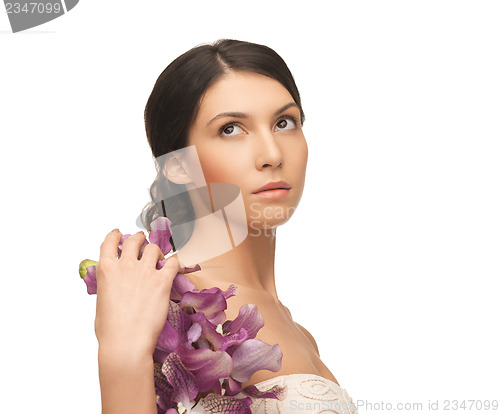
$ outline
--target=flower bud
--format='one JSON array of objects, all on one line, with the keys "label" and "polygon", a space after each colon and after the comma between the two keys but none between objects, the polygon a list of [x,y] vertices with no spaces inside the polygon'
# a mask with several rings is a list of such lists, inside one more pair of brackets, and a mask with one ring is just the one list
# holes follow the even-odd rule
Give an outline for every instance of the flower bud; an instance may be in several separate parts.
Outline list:
[{"label": "flower bud", "polygon": [[89,259],[85,259],[80,263],[79,268],[79,270],[80,276],[83,280],[87,272],[87,268],[90,266],[96,265],[99,263],[97,262]]}]

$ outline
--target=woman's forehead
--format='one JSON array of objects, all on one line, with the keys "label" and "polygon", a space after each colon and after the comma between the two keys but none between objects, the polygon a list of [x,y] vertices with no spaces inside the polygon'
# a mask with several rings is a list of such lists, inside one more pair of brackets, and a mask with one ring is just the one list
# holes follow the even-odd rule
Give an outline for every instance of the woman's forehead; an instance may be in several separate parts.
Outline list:
[{"label": "woman's forehead", "polygon": [[207,122],[222,112],[241,112],[251,115],[259,111],[273,111],[293,100],[289,92],[281,83],[274,79],[263,75],[250,72],[231,72],[224,75],[208,88],[200,102],[200,109],[198,114],[198,118]]}]

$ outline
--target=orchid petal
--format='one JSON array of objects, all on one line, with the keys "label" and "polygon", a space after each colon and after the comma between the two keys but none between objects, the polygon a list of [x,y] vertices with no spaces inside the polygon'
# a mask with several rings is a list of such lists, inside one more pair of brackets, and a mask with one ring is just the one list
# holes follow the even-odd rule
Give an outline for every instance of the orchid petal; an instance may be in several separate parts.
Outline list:
[{"label": "orchid petal", "polygon": [[82,280],[87,272],[87,268],[98,264],[99,263],[90,259],[85,259],[79,264],[79,268],[80,278],[81,276]]},{"label": "orchid petal", "polygon": [[167,319],[157,340],[156,348],[164,352],[172,352],[178,347],[181,342],[184,343],[187,341],[187,333],[191,326],[191,321],[189,315],[183,310],[180,307],[176,302],[170,300],[169,305],[169,310],[167,315]]},{"label": "orchid petal", "polygon": [[222,291],[218,288],[212,288],[210,289],[203,289],[199,292],[195,291],[189,291],[184,294],[180,302],[180,307],[192,307],[198,312],[203,312],[209,321],[215,325],[225,322],[225,314],[224,310],[227,309],[227,304]]},{"label": "orchid petal", "polygon": [[171,300],[176,300],[180,301],[182,297],[186,292],[195,290],[195,285],[186,277],[179,273],[173,279],[171,290],[171,297],[170,295]]},{"label": "orchid petal", "polygon": [[206,339],[201,337],[201,338],[198,339],[196,343],[197,343],[198,347],[197,349],[212,349],[213,347],[212,343]]},{"label": "orchid petal", "polygon": [[[180,272],[178,273],[182,274],[186,274],[201,270],[201,268],[199,264],[198,264],[193,267],[184,267],[184,269]],[[164,260],[159,260],[157,264],[156,269],[159,270],[163,267],[166,262],[166,259],[162,259]]]},{"label": "orchid petal", "polygon": [[238,332],[242,327],[248,332],[248,336],[252,339],[256,337],[257,332],[264,326],[264,321],[262,316],[255,304],[247,304],[240,307],[238,316],[232,321],[226,321],[223,325],[223,333]]},{"label": "orchid petal", "polygon": [[215,350],[221,350],[221,348],[224,344],[225,340],[223,336],[219,333],[218,333],[213,325],[202,312],[197,312],[189,316],[194,323],[200,326],[201,330],[201,337],[206,340],[210,342]]},{"label": "orchid petal", "polygon": [[[162,398],[157,395],[156,398],[157,410],[158,414],[164,414],[168,413],[170,409],[165,408],[167,407],[166,404]],[[179,413],[174,413],[177,414]]]},{"label": "orchid petal", "polygon": [[[172,386],[168,381],[162,371],[162,364],[154,362],[154,380],[156,392],[158,396],[162,399],[168,404],[172,401],[172,397],[174,390]],[[164,406],[165,409],[171,406]]]},{"label": "orchid petal", "polygon": [[167,318],[171,325],[176,331],[179,335],[179,341],[185,342],[187,337],[186,336],[187,332],[191,325],[191,321],[190,317],[177,303],[172,300],[170,300],[168,313]]},{"label": "orchid petal", "polygon": [[138,260],[140,260],[141,259],[144,252],[145,247],[149,244],[150,244],[148,240],[146,239],[145,239],[140,247],[138,255]]},{"label": "orchid petal", "polygon": [[162,259],[164,260],[159,260],[156,265],[156,270],[158,270],[162,269],[165,263],[166,263],[166,259]]},{"label": "orchid petal", "polygon": [[184,267],[184,271],[183,269],[182,274],[192,273],[193,272],[201,270],[201,268],[199,264],[197,264],[193,267]]},{"label": "orchid petal", "polygon": [[133,236],[130,234],[122,234],[122,235],[119,242],[118,247],[117,256],[118,254],[118,259],[121,258],[122,250],[123,250],[122,246],[125,241],[130,237]]},{"label": "orchid petal", "polygon": [[203,399],[203,407],[205,412],[213,414],[251,414],[250,406],[252,403],[251,397],[240,398],[227,396],[223,396],[215,394],[210,394]]},{"label": "orchid petal", "polygon": [[189,329],[187,332],[187,338],[189,343],[196,342],[199,338],[202,332],[202,328],[200,324],[198,323],[194,323]]},{"label": "orchid petal", "polygon": [[[97,292],[97,280],[96,275],[97,265],[91,265],[86,267],[86,272],[83,278],[83,279],[86,284],[87,288],[87,292],[89,295],[92,294],[96,294]],[[81,275],[81,270],[80,273]]]},{"label": "orchid petal", "polygon": [[224,296],[226,300],[229,299],[229,298],[237,295],[237,288],[235,285],[231,284],[228,288],[228,289],[223,292]]},{"label": "orchid petal", "polygon": [[249,380],[252,375],[257,371],[264,369],[276,372],[281,368],[282,353],[280,347],[276,344],[272,346],[258,339],[248,339],[237,348],[232,355],[234,366],[231,376],[234,379],[243,383]]},{"label": "orchid petal", "polygon": [[160,349],[162,351],[167,352],[171,352],[175,350],[180,342],[179,338],[179,334],[175,328],[171,324],[167,319],[159,336],[156,344],[156,348]]},{"label": "orchid petal", "polygon": [[223,386],[225,390],[225,395],[232,396],[233,396],[237,394],[242,391],[242,383],[233,379],[233,378],[229,377],[225,378],[223,382]]},{"label": "orchid petal", "polygon": [[171,234],[171,226],[172,222],[168,218],[160,216],[153,220],[150,225],[151,229],[149,235],[149,239],[150,243],[157,244],[160,248],[161,252],[165,255],[172,250],[172,246],[170,242]]},{"label": "orchid petal", "polygon": [[226,300],[231,297],[235,296],[237,293],[237,287],[233,284],[232,284],[224,291],[217,287],[214,287],[201,290],[205,293],[215,293],[221,291],[223,295]]},{"label": "orchid petal", "polygon": [[[223,337],[224,339],[224,344],[220,349],[221,351],[225,351],[232,346],[241,344],[248,339],[250,339],[248,334],[246,330],[242,327],[238,332],[232,333],[227,335]],[[231,352],[227,352],[231,355],[233,353]]]},{"label": "orchid petal", "polygon": [[156,348],[158,348],[162,351],[166,352],[170,352],[175,350],[181,341],[185,342],[187,332],[191,324],[189,316],[182,310],[178,304],[171,300],[169,301],[169,310],[167,315],[167,319],[161,332],[157,340]]},{"label": "orchid petal", "polygon": [[131,234],[122,234],[119,242],[119,246],[123,245],[123,244],[128,238],[132,236]]},{"label": "orchid petal", "polygon": [[156,347],[153,353],[153,358],[154,362],[157,362],[163,364],[170,353],[170,351],[166,351],[159,349],[161,348]]},{"label": "orchid petal", "polygon": [[214,383],[214,387],[212,388],[213,392],[218,393],[216,394],[222,395],[222,379],[218,379],[220,380]]},{"label": "orchid petal", "polygon": [[287,391],[287,385],[283,386],[275,385],[270,388],[271,389],[261,391],[254,385],[249,385],[242,390],[243,393],[251,397],[256,398],[271,398],[275,399],[282,400],[286,397]]},{"label": "orchid petal", "polygon": [[227,353],[219,351],[213,351],[209,349],[190,349],[179,347],[178,352],[183,364],[187,370],[195,376],[200,392],[208,391],[212,389],[215,385],[222,378],[228,377],[231,373],[233,369],[233,363],[231,358]]},{"label": "orchid petal", "polygon": [[177,402],[181,402],[186,407],[191,407],[190,401],[193,401],[196,397],[198,393],[198,389],[194,375],[188,371],[177,353],[173,352],[168,355],[168,356],[161,368],[162,373],[164,374],[167,380],[173,388],[173,392],[172,399]]}]

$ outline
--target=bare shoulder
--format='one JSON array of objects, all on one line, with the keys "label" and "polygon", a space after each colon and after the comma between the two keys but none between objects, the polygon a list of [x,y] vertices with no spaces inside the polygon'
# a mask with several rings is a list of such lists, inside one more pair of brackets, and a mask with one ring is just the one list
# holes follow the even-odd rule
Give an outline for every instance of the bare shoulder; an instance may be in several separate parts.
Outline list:
[{"label": "bare shoulder", "polygon": [[310,332],[306,330],[303,326],[294,321],[292,315],[290,311],[287,306],[282,305],[283,307],[287,312],[290,318],[300,330],[307,338],[313,346],[319,357],[319,350],[316,342],[314,338]]},{"label": "bare shoulder", "polygon": [[299,328],[305,335],[309,340],[314,347],[319,357],[319,350],[316,342],[314,338],[310,332],[308,331],[302,326],[296,322],[295,323]]}]

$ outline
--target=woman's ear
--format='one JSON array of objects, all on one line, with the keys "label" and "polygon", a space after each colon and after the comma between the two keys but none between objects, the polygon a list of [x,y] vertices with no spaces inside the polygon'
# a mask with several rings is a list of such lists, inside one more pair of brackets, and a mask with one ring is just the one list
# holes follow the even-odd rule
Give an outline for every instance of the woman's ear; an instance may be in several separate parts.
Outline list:
[{"label": "woman's ear", "polygon": [[177,184],[186,184],[192,182],[192,179],[190,175],[187,167],[180,157],[173,156],[168,159],[165,164],[163,172],[165,177],[170,181]]}]

